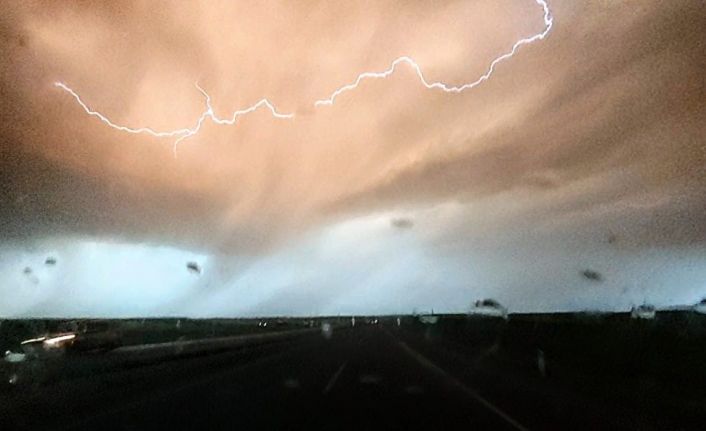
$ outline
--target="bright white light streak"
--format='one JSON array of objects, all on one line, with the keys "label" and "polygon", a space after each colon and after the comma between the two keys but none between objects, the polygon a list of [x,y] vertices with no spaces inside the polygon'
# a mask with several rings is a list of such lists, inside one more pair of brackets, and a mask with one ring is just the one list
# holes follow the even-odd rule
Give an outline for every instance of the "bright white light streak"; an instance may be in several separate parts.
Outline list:
[{"label": "bright white light streak", "polygon": [[61,82],[55,82],[54,86],[60,88],[68,93],[72,96],[88,115],[93,116],[112,128],[124,132],[135,134],[147,134],[158,138],[173,137],[177,138],[174,143],[174,152],[176,156],[176,149],[178,144],[185,139],[195,135],[200,131],[205,119],[210,118],[215,124],[222,125],[234,125],[239,117],[253,112],[264,106],[270,111],[273,117],[283,119],[295,117],[293,113],[285,114],[278,112],[274,106],[269,100],[264,98],[247,108],[235,111],[230,118],[219,118],[215,113],[211,104],[211,97],[196,82],[195,87],[204,95],[206,102],[206,110],[201,113],[193,127],[189,128],[183,128],[165,131],[158,131],[148,127],[143,127],[135,128],[117,124],[101,113],[90,108],[73,89]]},{"label": "bright white light streak", "polygon": [[535,0],[537,4],[541,6],[543,10],[543,18],[545,26],[543,31],[530,37],[518,40],[513,46],[511,50],[494,59],[490,64],[486,72],[476,80],[459,86],[451,86],[442,82],[428,82],[422,73],[421,68],[411,57],[405,56],[400,57],[393,61],[388,69],[382,72],[365,72],[360,74],[354,82],[341,87],[336,90],[326,99],[319,100],[314,103],[315,106],[332,105],[338,96],[345,92],[352,90],[358,87],[363,80],[368,79],[372,79],[387,78],[395,72],[397,66],[404,63],[410,66],[416,73],[419,79],[424,86],[429,89],[439,89],[445,92],[452,93],[459,93],[477,86],[491,77],[499,63],[514,56],[520,47],[544,39],[549,33],[553,26],[553,18],[545,0]]},{"label": "bright white light streak", "polygon": [[68,334],[66,335],[58,336],[44,340],[44,344],[53,345],[51,346],[56,345],[64,341],[72,340],[72,339],[76,338],[76,334]]},{"label": "bright white light streak", "polygon": [[25,340],[20,343],[21,345],[38,342],[44,341],[47,338],[45,337],[40,337],[38,338],[34,338]]},{"label": "bright white light streak", "polygon": [[[406,64],[413,68],[423,85],[429,89],[438,89],[450,93],[459,93],[477,86],[491,77],[499,63],[514,56],[520,47],[544,39],[549,33],[553,26],[553,18],[545,0],[535,0],[543,9],[544,30],[530,37],[518,40],[513,46],[511,50],[495,58],[490,64],[486,72],[474,81],[458,86],[453,86],[440,82],[428,82],[424,76],[420,67],[411,57],[405,56],[400,57],[393,61],[388,69],[382,72],[365,72],[359,75],[354,82],[339,88],[333,92],[329,98],[316,101],[314,106],[332,105],[338,96],[359,86],[364,79],[371,79],[386,78],[394,73],[398,65]],[[101,113],[90,108],[72,88],[61,82],[54,82],[55,86],[70,94],[88,115],[96,117],[111,128],[124,132],[135,134],[147,134],[157,138],[176,137],[173,146],[175,157],[177,145],[182,141],[199,133],[205,120],[210,118],[213,123],[220,125],[234,125],[239,117],[253,112],[265,106],[275,118],[294,118],[294,113],[285,114],[278,112],[274,106],[268,99],[264,98],[247,108],[235,111],[230,118],[219,118],[215,113],[211,104],[211,98],[199,85],[195,84],[199,92],[203,94],[206,100],[206,108],[197,119],[195,125],[189,128],[181,128],[172,130],[158,131],[148,127],[140,127],[136,128],[117,124]]]}]

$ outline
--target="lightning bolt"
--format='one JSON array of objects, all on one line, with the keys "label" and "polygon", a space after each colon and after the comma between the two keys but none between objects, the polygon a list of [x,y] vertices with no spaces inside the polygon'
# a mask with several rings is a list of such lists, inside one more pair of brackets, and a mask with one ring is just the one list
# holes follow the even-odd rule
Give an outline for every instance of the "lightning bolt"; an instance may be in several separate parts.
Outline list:
[{"label": "lightning bolt", "polygon": [[398,65],[405,64],[409,65],[416,73],[421,83],[428,89],[439,89],[445,92],[452,93],[460,93],[466,90],[474,88],[490,78],[494,72],[497,65],[502,62],[514,56],[521,46],[530,44],[543,39],[548,35],[553,26],[553,18],[545,0],[535,0],[538,5],[542,7],[543,11],[543,18],[545,26],[543,31],[529,37],[516,41],[511,50],[497,57],[492,61],[484,74],[474,81],[458,86],[450,86],[442,82],[429,82],[424,76],[420,67],[411,57],[405,56],[400,57],[393,61],[387,70],[380,72],[365,72],[360,74],[354,82],[341,87],[334,91],[329,98],[318,100],[313,104],[317,107],[325,105],[333,105],[337,97],[343,93],[357,88],[363,80],[387,78],[395,72]]},{"label": "lightning bolt", "polygon": [[[334,91],[329,98],[315,101],[314,106],[332,105],[338,96],[359,86],[363,80],[386,78],[393,74],[399,65],[405,64],[411,67],[416,73],[421,83],[428,89],[438,89],[450,93],[459,93],[477,86],[490,78],[498,64],[514,56],[522,45],[528,45],[545,38],[553,28],[553,18],[545,0],[534,0],[543,9],[544,31],[516,41],[509,51],[492,60],[485,73],[474,81],[457,86],[451,86],[441,82],[429,82],[424,76],[420,67],[411,57],[405,56],[400,57],[393,61],[388,69],[382,72],[365,72],[360,74],[353,83],[341,87]],[[157,138],[171,137],[175,139],[173,146],[175,157],[177,147],[180,142],[199,133],[204,122],[209,119],[214,123],[220,125],[234,125],[238,118],[253,112],[263,107],[267,108],[274,118],[294,118],[294,113],[285,114],[278,112],[274,106],[268,99],[264,98],[247,108],[235,111],[230,118],[221,118],[216,115],[211,103],[211,98],[205,90],[195,83],[197,90],[204,96],[206,109],[201,113],[192,127],[163,131],[158,131],[148,127],[141,127],[135,128],[114,123],[104,115],[90,108],[72,88],[61,82],[55,82],[54,86],[59,88],[71,95],[89,116],[95,117],[110,127],[120,131],[135,134],[147,134]]]},{"label": "lightning bolt", "polygon": [[103,114],[90,108],[73,89],[64,83],[55,81],[54,86],[59,88],[65,91],[71,95],[89,116],[95,117],[110,127],[120,131],[135,134],[147,134],[158,138],[173,137],[177,138],[173,144],[173,148],[175,156],[178,144],[184,140],[197,134],[200,130],[205,120],[210,118],[213,123],[220,125],[231,125],[235,124],[238,118],[253,112],[262,107],[266,107],[275,118],[294,118],[294,113],[286,114],[278,112],[274,106],[268,99],[264,98],[249,107],[233,112],[232,116],[228,118],[221,118],[216,115],[211,104],[211,97],[205,90],[196,83],[195,85],[198,91],[204,96],[206,108],[199,116],[194,126],[190,128],[183,128],[165,131],[158,131],[148,127],[143,127],[135,128],[117,124],[113,122]]}]

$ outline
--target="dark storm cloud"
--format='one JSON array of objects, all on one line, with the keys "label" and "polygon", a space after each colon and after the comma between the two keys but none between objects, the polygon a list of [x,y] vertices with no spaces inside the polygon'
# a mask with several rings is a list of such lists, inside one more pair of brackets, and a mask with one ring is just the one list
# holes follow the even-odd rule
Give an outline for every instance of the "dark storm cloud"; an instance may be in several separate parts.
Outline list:
[{"label": "dark storm cloud", "polygon": [[[606,20],[620,28],[606,27],[606,21],[588,14],[574,26],[558,26],[549,47],[542,47],[554,68],[552,76],[547,78],[542,96],[532,100],[532,110],[516,121],[480,139],[474,138],[455,151],[423,157],[403,168],[389,173],[384,180],[335,201],[330,207],[335,212],[350,209],[384,208],[392,203],[414,205],[450,199],[466,201],[515,189],[532,194],[547,193],[590,178],[594,180],[594,189],[586,191],[586,198],[578,195],[568,208],[551,207],[543,217],[555,217],[572,207],[590,208],[618,204],[636,196],[651,194],[656,201],[668,199],[668,203],[657,211],[643,231],[632,233],[649,238],[662,237],[663,241],[703,241],[706,222],[696,215],[706,204],[706,149],[703,138],[706,128],[702,118],[706,117],[706,85],[702,73],[706,65],[705,33],[701,24],[706,18],[704,10],[691,3],[678,3],[666,8],[639,8],[639,12],[626,8],[614,11],[616,15]],[[612,191],[601,182],[617,173],[623,173],[619,191]],[[610,35],[621,36],[614,44],[605,44]],[[662,234],[652,232],[656,226]]]},{"label": "dark storm cloud", "polygon": [[[187,309],[201,299],[200,312],[220,309],[226,297],[244,310],[264,304],[269,310],[287,310],[287,302],[333,309],[355,303],[384,308],[389,300],[464,302],[468,295],[492,294],[505,303],[557,306],[609,303],[603,296],[572,297],[584,268],[598,268],[605,277],[601,292],[620,292],[636,279],[655,292],[660,285],[643,277],[642,261],[665,269],[663,277],[679,278],[679,258],[699,267],[706,243],[706,103],[706,28],[706,11],[698,1],[550,2],[556,24],[547,39],[522,48],[514,58],[498,66],[492,78],[465,94],[448,94],[423,88],[412,71],[402,68],[387,80],[368,81],[329,107],[313,108],[313,103],[365,70],[384,70],[398,55],[412,55],[431,79],[462,83],[481,75],[491,60],[518,39],[542,30],[538,5],[528,2],[464,2],[404,4],[396,1],[346,5],[269,3],[240,4],[124,2],[118,4],[21,2],[7,5],[0,19],[0,130],[0,249],[13,259],[6,271],[21,278],[23,266],[33,264],[43,285],[62,286],[73,261],[79,285],[82,257],[98,253],[89,246],[71,259],[44,248],[46,238],[78,242],[96,239],[193,250],[212,256],[199,278],[183,267],[194,258],[169,249],[164,256],[179,255],[176,273],[189,277],[182,292],[163,291],[148,300],[130,286],[121,287],[128,299],[140,298],[143,312]],[[209,90],[215,111],[224,116],[267,96],[283,112],[295,112],[294,120],[273,119],[265,112],[252,113],[231,127],[205,124],[200,134],[181,143],[174,158],[172,140],[119,132],[86,115],[71,97],[52,86],[62,80],[79,92],[88,104],[121,124],[164,130],[191,126],[205,106],[194,82]],[[93,293],[86,302],[71,301],[62,289],[48,292],[41,310],[98,306],[106,293]],[[682,299],[698,287],[696,270],[683,278]],[[360,244],[331,226],[341,225],[367,240]],[[54,269],[40,264],[49,252],[60,260]],[[16,300],[31,311],[35,305],[30,293]],[[346,282],[332,288],[329,281],[347,270]],[[360,255],[354,264],[338,257],[353,250]],[[359,219],[375,227],[373,236],[355,223]],[[610,266],[613,252],[629,271]],[[41,253],[38,265],[21,254]],[[542,280],[549,267],[557,278]],[[328,249],[336,240],[348,246]],[[70,245],[56,246],[70,256]],[[390,250],[376,241],[397,244]]]},{"label": "dark storm cloud", "polygon": [[34,236],[91,235],[131,238],[156,239],[188,227],[189,234],[182,238],[174,238],[176,242],[198,245],[197,237],[201,237],[205,243],[217,225],[217,219],[207,218],[209,214],[219,214],[218,202],[203,195],[190,194],[164,188],[154,189],[148,184],[136,184],[127,179],[111,177],[96,178],[66,169],[33,154],[19,153],[2,159],[0,173],[2,184],[0,195],[3,204],[0,208],[0,233],[5,240],[18,241],[26,240]]},{"label": "dark storm cloud", "polygon": [[[74,101],[51,85],[59,79],[78,89],[88,103],[120,122],[163,129],[192,122],[203,103],[192,84],[197,81],[213,92],[215,109],[225,113],[265,96],[284,106],[284,111],[307,106],[366,67],[381,68],[401,52],[410,52],[429,64],[441,64],[452,71],[457,60],[475,73],[487,65],[488,58],[541,24],[538,7],[529,3],[512,10],[458,3],[412,8],[401,13],[395,2],[341,7],[314,5],[298,8],[276,5],[281,14],[272,14],[270,8],[232,4],[215,8],[189,4],[163,6],[139,1],[119,6],[72,2],[61,6],[29,2],[12,6],[2,18],[2,34],[8,61],[3,64],[0,88],[4,97],[2,128],[5,238],[83,233],[228,250],[263,250],[287,236],[328,219],[318,208],[332,197],[350,194],[352,184],[367,184],[419,148],[420,143],[405,144],[405,137],[415,131],[415,110],[400,111],[397,107],[429,104],[420,100],[411,105],[402,92],[372,110],[369,105],[371,87],[363,88],[348,113],[329,108],[285,127],[260,114],[236,128],[210,128],[183,149],[179,160],[173,160],[168,141],[120,133],[83,114]],[[447,39],[428,44],[428,35],[448,31]],[[401,70],[405,88],[418,86]],[[521,13],[531,11],[537,16],[522,24]],[[366,65],[355,52],[373,52]],[[439,43],[459,56],[440,55]],[[470,22],[477,33],[471,39],[466,33]],[[491,30],[507,32],[500,38],[487,33]],[[218,233],[203,236],[202,225]],[[448,23],[448,15],[467,20]],[[289,40],[285,51],[278,40]]]}]

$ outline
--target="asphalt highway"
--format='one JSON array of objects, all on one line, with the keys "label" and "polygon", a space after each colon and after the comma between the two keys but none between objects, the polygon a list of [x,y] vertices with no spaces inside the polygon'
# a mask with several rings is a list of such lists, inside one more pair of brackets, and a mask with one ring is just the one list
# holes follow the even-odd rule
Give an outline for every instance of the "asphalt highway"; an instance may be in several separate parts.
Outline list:
[{"label": "asphalt highway", "polygon": [[525,429],[521,423],[426,359],[389,329],[374,326],[334,330],[329,338],[317,333],[284,342],[150,364],[104,373],[98,373],[32,390],[30,395],[17,395],[0,410],[6,429],[90,429],[115,430],[161,429]]},{"label": "asphalt highway", "polygon": [[17,381],[0,389],[0,430],[71,430],[218,429],[334,430],[541,429],[701,429],[704,394],[703,353],[700,321],[680,321],[666,315],[664,322],[636,322],[617,318],[604,322],[569,320],[554,317],[501,320],[449,318],[431,325],[404,318],[401,325],[394,319],[352,327],[340,318],[332,333],[315,329],[295,329],[268,335],[254,333],[243,338],[176,342],[154,346],[137,345],[106,352],[69,354],[51,359],[36,359],[20,364]]}]

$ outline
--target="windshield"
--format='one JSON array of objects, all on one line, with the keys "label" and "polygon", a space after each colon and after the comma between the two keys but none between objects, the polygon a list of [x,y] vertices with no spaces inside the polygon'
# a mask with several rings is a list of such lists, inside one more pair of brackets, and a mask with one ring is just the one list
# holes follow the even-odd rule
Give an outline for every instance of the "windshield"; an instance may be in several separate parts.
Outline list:
[{"label": "windshield", "polygon": [[[706,301],[706,99],[704,50],[706,11],[702,2],[524,0],[324,2],[149,2],[128,0],[120,2],[9,2],[0,18],[0,320],[0,398],[12,400],[0,409],[10,428],[83,427],[231,427],[234,414],[245,429],[450,427],[460,421],[465,427],[567,429],[579,418],[587,428],[692,429],[706,396]],[[62,410],[56,417],[29,417],[26,412]],[[166,413],[188,403],[202,413]],[[355,419],[354,412],[370,411],[370,417]]]}]

